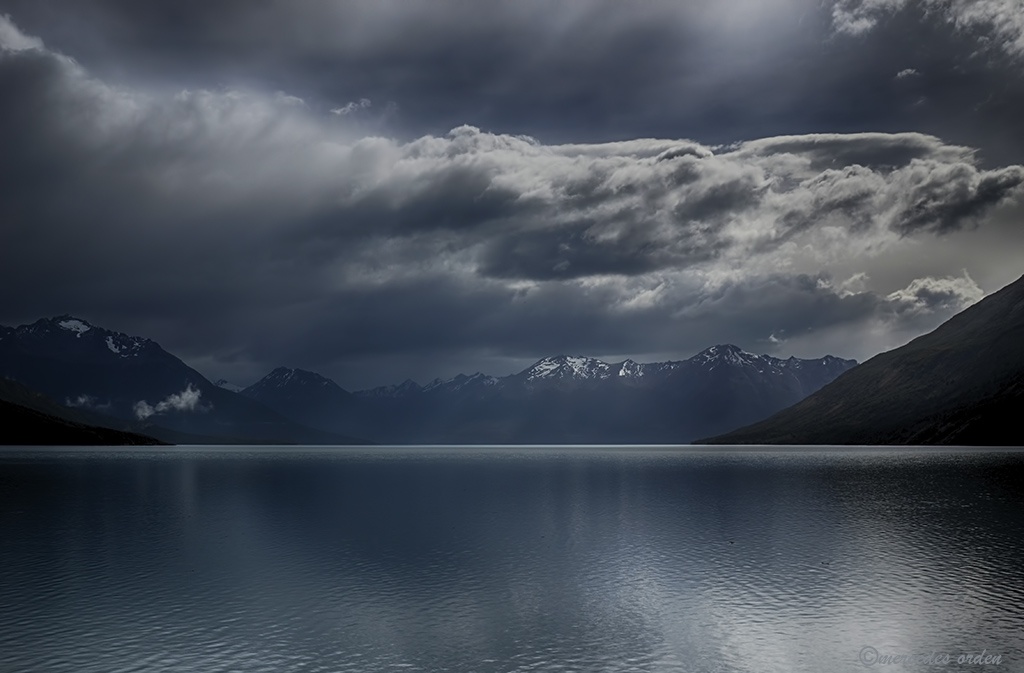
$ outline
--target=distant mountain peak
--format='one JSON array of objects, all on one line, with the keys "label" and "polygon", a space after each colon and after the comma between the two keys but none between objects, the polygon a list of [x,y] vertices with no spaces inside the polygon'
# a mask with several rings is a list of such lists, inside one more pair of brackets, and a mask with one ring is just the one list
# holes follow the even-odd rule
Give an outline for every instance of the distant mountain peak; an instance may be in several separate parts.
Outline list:
[{"label": "distant mountain peak", "polygon": [[763,360],[762,356],[750,353],[733,344],[719,344],[705,349],[693,357],[691,361],[699,365],[711,365],[726,364],[739,366],[753,364],[759,360]]},{"label": "distant mountain peak", "polygon": [[73,338],[77,341],[75,348],[90,351],[97,357],[109,357],[106,352],[122,358],[137,357],[144,352],[155,350],[157,345],[148,338],[132,336],[97,326],[82,318],[68,314],[40,319],[33,323],[7,330],[7,333],[27,339],[26,343],[47,344],[66,344],[66,339]]},{"label": "distant mountain peak", "polygon": [[582,380],[604,379],[611,375],[611,366],[604,362],[597,359],[583,356],[574,356],[560,355],[553,357],[543,358],[522,373],[528,381],[541,380],[565,380],[569,379]]},{"label": "distant mountain peak", "polygon": [[752,355],[754,354],[748,353],[738,346],[726,343],[727,344],[719,344],[711,346],[702,351],[697,355],[706,355],[716,357],[721,357],[731,355],[736,355],[743,354]]},{"label": "distant mountain peak", "polygon": [[91,330],[95,327],[84,319],[68,314],[46,318],[41,318],[33,323],[17,326],[16,330],[23,334],[33,334],[51,332],[67,332],[79,336]]},{"label": "distant mountain peak", "polygon": [[296,368],[278,367],[252,386],[283,388],[281,387],[314,387],[339,388],[335,382],[315,372]]}]

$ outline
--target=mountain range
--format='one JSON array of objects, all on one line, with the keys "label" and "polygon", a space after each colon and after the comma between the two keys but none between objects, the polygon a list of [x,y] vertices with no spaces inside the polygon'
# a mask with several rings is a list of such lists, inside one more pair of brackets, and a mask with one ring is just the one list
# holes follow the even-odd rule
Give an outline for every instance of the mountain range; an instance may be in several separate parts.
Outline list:
[{"label": "mountain range", "polygon": [[[784,359],[748,353],[733,345],[714,346],[687,360],[644,364],[628,360],[612,363],[581,356],[545,357],[523,371],[507,376],[463,375],[422,385],[411,382],[350,393],[322,375],[300,369],[278,368],[244,390],[225,381],[212,382],[149,339],[108,330],[75,316],[63,315],[16,327],[0,327],[0,377],[41,395],[29,409],[70,422],[110,428],[173,443],[282,443],[287,444],[426,443],[683,443],[703,434],[722,432],[766,417],[800,400],[857,363],[830,356],[814,360]],[[2,441],[13,444],[13,427],[9,424]]]},{"label": "mountain range", "polygon": [[763,421],[726,434],[698,441],[717,444],[811,444],[1024,445],[1020,413],[1024,406],[1024,277],[977,302],[932,331],[897,349],[873,357],[795,405]]},{"label": "mountain range", "polygon": [[710,347],[688,360],[642,364],[629,360],[611,363],[583,356],[550,356],[513,375],[497,377],[479,373],[435,380],[422,386],[412,381],[350,393],[319,374],[299,369],[279,368],[240,392],[310,427],[371,437],[382,443],[475,444],[521,443],[532,444],[682,443],[708,432],[733,428],[767,416],[804,398],[857,363],[829,356],[817,360],[783,359],[749,353],[731,344]]}]

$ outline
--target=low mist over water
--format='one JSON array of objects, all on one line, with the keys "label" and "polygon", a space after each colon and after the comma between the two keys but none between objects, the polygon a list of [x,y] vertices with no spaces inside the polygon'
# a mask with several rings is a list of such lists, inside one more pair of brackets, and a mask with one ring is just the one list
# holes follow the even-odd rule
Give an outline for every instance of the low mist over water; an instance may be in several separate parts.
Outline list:
[{"label": "low mist over water", "polygon": [[563,448],[6,450],[0,458],[0,670],[21,673],[148,671],[448,671],[471,672],[570,671],[1024,671],[1024,454],[1014,451],[862,450],[707,451],[677,448]]}]

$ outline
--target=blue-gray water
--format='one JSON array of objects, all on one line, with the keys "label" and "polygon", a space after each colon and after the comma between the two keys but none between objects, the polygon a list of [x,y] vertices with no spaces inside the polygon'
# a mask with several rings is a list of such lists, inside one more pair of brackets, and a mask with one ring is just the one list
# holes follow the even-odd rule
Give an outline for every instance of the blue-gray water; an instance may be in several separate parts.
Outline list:
[{"label": "blue-gray water", "polygon": [[[534,671],[842,672],[847,671],[1024,671],[1024,453],[926,450],[700,451],[659,449],[195,449],[11,450],[0,452],[0,672],[11,673],[219,672]],[[964,654],[1000,657],[997,663],[957,663]]]}]

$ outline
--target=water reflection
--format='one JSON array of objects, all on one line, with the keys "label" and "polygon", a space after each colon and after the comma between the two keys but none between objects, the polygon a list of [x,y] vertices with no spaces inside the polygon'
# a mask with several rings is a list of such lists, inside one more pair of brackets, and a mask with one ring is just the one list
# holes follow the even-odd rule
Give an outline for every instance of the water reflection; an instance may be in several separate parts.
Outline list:
[{"label": "water reflection", "polygon": [[[1021,454],[924,452],[707,453],[643,450],[349,449],[335,452],[199,451],[0,454],[0,568],[0,670],[25,671],[443,671],[864,671],[857,654],[866,644],[890,653],[990,651],[1003,654],[1004,670],[1024,670],[1024,532]],[[901,670],[933,670],[911,662]],[[978,670],[954,664],[942,670]]]}]

